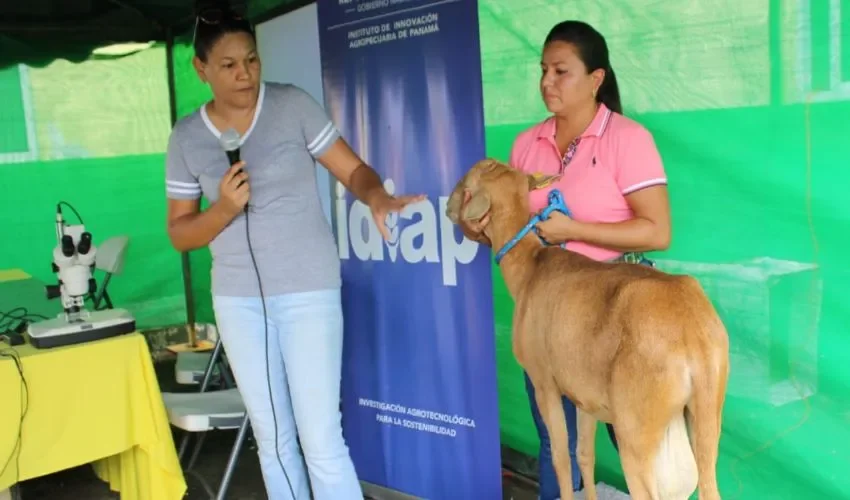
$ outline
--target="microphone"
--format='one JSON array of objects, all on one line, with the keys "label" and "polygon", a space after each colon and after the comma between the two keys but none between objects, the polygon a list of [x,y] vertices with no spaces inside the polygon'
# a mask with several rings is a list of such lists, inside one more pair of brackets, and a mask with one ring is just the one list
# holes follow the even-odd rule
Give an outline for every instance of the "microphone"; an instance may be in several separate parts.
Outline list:
[{"label": "microphone", "polygon": [[[220,135],[220,144],[225,151],[229,162],[231,166],[240,161],[240,139],[239,134],[235,129],[231,128]],[[249,209],[247,202],[243,209],[247,213]],[[239,185],[240,186],[245,181],[241,181]]]},{"label": "microphone", "polygon": [[220,135],[220,144],[225,151],[229,162],[231,166],[239,161],[240,161],[240,138],[238,133],[235,129],[231,128]]}]

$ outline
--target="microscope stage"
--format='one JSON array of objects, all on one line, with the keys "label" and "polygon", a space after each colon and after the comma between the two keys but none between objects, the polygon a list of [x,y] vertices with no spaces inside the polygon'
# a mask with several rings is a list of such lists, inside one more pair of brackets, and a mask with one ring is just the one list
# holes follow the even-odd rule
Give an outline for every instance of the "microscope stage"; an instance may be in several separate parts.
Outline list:
[{"label": "microscope stage", "polygon": [[109,309],[100,311],[93,311],[76,322],[70,323],[62,316],[53,319],[30,323],[27,333],[31,344],[35,347],[40,349],[57,347],[82,343],[99,340],[134,332],[136,328],[134,317],[127,311],[123,309]]}]

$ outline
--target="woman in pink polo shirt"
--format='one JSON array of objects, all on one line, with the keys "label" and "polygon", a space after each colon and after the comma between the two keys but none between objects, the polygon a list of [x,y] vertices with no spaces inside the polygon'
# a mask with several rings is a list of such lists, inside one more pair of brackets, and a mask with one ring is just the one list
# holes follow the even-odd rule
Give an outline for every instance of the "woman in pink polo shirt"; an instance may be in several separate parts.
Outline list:
[{"label": "woman in pink polo shirt", "polygon": [[[530,193],[530,209],[536,213],[545,206],[550,189],[558,188],[563,194],[573,218],[555,212],[548,220],[537,225],[539,235],[551,244],[565,244],[566,248],[598,260],[619,261],[652,265],[641,252],[666,249],[671,238],[669,208],[664,167],[651,135],[644,127],[622,115],[619,93],[604,37],[588,24],[577,21],[565,21],[553,27],[544,42],[541,64],[540,92],[551,117],[518,134],[510,154],[510,165],[525,172],[560,176],[548,186]],[[552,500],[561,497],[552,463],[549,437],[537,406],[532,385],[526,374],[525,380],[532,413],[540,439],[539,476],[541,500]],[[576,457],[576,407],[566,398],[562,398],[568,427],[574,491],[582,488]],[[478,225],[462,227],[469,238],[481,241],[484,237],[481,231],[488,221],[486,216]],[[609,434],[616,448],[614,428],[608,424]]]}]

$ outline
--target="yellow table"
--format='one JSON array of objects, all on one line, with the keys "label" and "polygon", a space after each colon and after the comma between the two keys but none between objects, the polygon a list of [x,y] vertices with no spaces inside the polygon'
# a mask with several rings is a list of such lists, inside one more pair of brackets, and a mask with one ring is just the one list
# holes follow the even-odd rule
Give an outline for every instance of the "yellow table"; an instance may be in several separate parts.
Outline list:
[{"label": "yellow table", "polygon": [[[100,341],[51,349],[39,350],[27,344],[13,347],[0,343],[0,353],[15,349],[20,356],[26,386],[24,390],[15,362],[7,357],[0,357],[0,471],[17,444],[22,405],[26,409],[18,451],[0,475],[0,492],[18,482],[91,462],[97,475],[115,491],[120,491],[122,500],[167,500],[183,498],[186,487],[148,347],[140,332]],[[24,305],[32,313],[49,309],[45,304],[20,304],[21,295],[8,293],[13,285],[32,289],[32,278],[21,272],[0,271],[0,311],[5,312]]]}]

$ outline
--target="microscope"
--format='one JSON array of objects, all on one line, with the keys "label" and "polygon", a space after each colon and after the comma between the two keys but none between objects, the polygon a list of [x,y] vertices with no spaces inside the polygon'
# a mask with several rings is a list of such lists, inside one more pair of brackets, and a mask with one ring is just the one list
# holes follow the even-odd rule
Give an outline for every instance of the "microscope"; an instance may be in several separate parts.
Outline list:
[{"label": "microscope", "polygon": [[57,205],[56,226],[57,245],[53,251],[52,269],[58,276],[58,283],[46,286],[48,300],[60,298],[64,311],[55,318],[31,323],[27,329],[31,344],[38,348],[50,348],[98,340],[135,331],[135,318],[125,309],[109,309],[101,311],[90,311],[86,309],[85,299],[96,292],[97,285],[92,274],[98,249],[93,244],[91,232],[86,231],[84,224],[66,225],[62,214],[61,205]]}]

